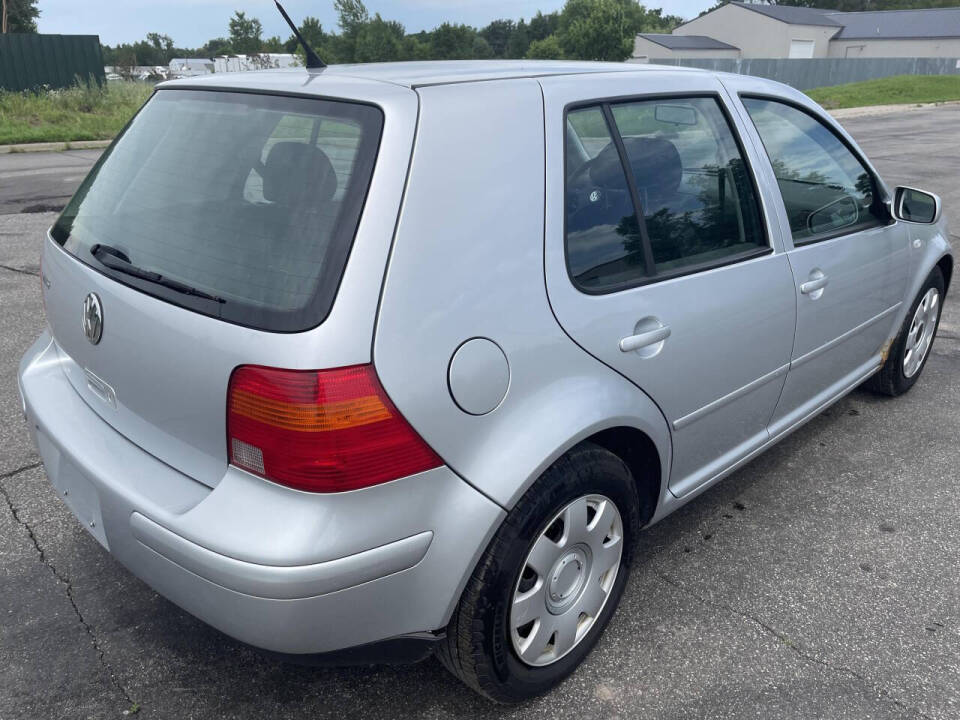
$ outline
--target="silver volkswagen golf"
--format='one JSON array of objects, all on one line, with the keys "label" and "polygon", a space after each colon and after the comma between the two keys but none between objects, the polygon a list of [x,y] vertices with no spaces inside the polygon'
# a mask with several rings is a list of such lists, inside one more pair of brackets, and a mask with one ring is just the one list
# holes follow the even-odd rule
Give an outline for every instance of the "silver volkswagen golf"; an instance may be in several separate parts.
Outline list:
[{"label": "silver volkswagen golf", "polygon": [[41,283],[49,327],[22,360],[19,377],[26,418],[55,491],[103,547],[163,596],[232,637],[272,652],[355,663],[414,660],[434,653],[468,685],[496,701],[513,702],[544,692],[570,674],[595,645],[625,590],[636,533],[666,516],[864,382],[890,396],[908,391],[924,369],[954,265],[938,198],[919,189],[888,188],[846,132],[801,92],[761,79],[655,66],[583,63],[458,62],[351,66],[217,75],[162,84],[90,173],[45,239]]}]

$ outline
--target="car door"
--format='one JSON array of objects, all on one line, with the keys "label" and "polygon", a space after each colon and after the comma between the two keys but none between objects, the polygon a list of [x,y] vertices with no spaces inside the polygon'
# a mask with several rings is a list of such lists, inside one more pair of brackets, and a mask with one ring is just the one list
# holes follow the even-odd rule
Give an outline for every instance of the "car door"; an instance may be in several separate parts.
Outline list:
[{"label": "car door", "polygon": [[611,368],[629,378],[658,404],[671,426],[673,447],[670,487],[676,495],[686,495],[707,483],[767,441],[767,423],[776,405],[789,364],[796,318],[793,280],[779,234],[753,175],[750,157],[738,137],[740,128],[727,108],[722,86],[710,75],[679,72],[643,73],[541,79],[545,99],[547,164],[546,272],[548,293],[558,321],[573,340]]},{"label": "car door", "polygon": [[905,292],[909,269],[908,237],[902,225],[894,223],[884,204],[885,191],[870,167],[856,153],[851,143],[810,106],[776,97],[742,94],[739,98],[769,158],[769,165],[780,191],[781,209],[789,244],[787,253],[797,286],[797,329],[790,370],[769,430],[774,436],[797,423],[843,392],[857,385],[881,364]]}]

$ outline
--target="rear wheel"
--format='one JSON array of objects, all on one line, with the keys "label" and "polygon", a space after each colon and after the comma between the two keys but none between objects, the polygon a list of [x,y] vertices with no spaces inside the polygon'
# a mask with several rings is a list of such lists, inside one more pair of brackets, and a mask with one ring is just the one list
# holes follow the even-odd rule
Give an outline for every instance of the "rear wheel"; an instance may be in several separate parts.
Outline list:
[{"label": "rear wheel", "polygon": [[456,676],[487,697],[502,703],[517,702],[547,691],[567,677],[590,651],[615,611],[627,579],[633,538],[639,523],[639,505],[635,483],[628,468],[615,454],[587,442],[560,459],[541,476],[509,514],[479,562],[454,613],[439,653],[442,661]]},{"label": "rear wheel", "polygon": [[945,286],[943,275],[939,268],[934,268],[919,292],[912,306],[880,372],[871,379],[869,387],[881,393],[892,396],[898,396],[908,391],[918,379],[925,365],[938,328]]}]

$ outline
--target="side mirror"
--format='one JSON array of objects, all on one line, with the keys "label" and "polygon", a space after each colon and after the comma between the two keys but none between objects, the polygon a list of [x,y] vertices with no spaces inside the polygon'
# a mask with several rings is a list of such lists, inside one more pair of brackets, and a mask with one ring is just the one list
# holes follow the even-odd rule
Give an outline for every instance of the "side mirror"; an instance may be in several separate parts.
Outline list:
[{"label": "side mirror", "polygon": [[940,198],[933,194],[918,189],[906,187],[898,187],[895,193],[893,211],[896,218],[907,222],[923,224],[930,224],[935,223],[940,219],[942,207]]}]

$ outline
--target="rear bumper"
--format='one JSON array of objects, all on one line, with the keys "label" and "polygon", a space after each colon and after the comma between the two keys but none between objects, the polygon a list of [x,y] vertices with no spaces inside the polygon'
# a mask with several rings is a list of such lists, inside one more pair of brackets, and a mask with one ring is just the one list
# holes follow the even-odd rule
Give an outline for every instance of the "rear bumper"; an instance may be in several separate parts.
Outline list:
[{"label": "rear bumper", "polygon": [[326,653],[444,627],[471,570],[504,512],[445,467],[364,490],[326,496],[290,490],[225,465],[222,481],[212,489],[182,474],[129,442],[87,406],[62,372],[60,351],[46,332],[22,359],[19,380],[25,414],[51,483],[80,521],[121,563],[165,597],[216,628],[248,644],[285,654]]}]

